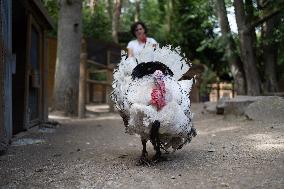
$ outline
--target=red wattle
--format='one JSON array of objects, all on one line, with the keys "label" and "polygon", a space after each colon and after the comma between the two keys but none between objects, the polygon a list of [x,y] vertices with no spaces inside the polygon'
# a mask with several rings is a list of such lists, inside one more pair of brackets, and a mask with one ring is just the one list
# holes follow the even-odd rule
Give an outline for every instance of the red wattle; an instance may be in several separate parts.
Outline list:
[{"label": "red wattle", "polygon": [[165,99],[165,93],[166,93],[165,89],[165,85],[164,81],[161,81],[161,80],[156,83],[156,87],[153,89],[152,90],[151,97],[151,101],[152,105],[156,106],[158,110],[162,109],[166,104]]}]

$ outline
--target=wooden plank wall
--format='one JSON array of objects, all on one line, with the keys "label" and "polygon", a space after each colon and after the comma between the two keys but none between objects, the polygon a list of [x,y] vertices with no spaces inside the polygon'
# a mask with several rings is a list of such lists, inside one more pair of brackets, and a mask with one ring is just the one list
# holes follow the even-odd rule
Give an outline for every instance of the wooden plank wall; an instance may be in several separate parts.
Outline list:
[{"label": "wooden plank wall", "polygon": [[[0,33],[1,31],[0,38],[0,138],[4,137],[4,56],[3,41],[2,34],[2,30],[1,28]],[[2,24],[1,23],[0,26],[2,29]],[[0,3],[1,5],[1,1]]]},{"label": "wooden plank wall", "polygon": [[57,39],[55,38],[48,38],[48,85],[47,83],[48,89],[48,103],[50,107],[52,103],[53,90],[54,86],[54,80],[56,64],[56,60],[57,44]]},{"label": "wooden plank wall", "polygon": [[11,31],[11,9],[12,9],[11,5],[11,1],[7,0],[0,0],[0,155],[6,151],[8,147],[10,138],[12,137],[12,110],[11,103],[12,105],[11,94],[11,84],[12,86],[11,79],[10,66],[10,62],[12,59],[11,54],[12,56]]},{"label": "wooden plank wall", "polygon": [[12,10],[11,1],[5,0],[1,0],[0,4],[1,6],[1,39],[1,57],[2,61],[1,65],[2,65],[1,71],[2,69],[1,77],[2,75],[1,88],[1,97],[2,99],[0,101],[2,101],[1,105],[2,109],[1,113],[3,117],[1,118],[3,123],[2,126],[4,130],[2,132],[5,136],[6,137],[11,138],[12,136],[12,97],[11,99],[12,93],[12,59],[13,61],[12,52],[12,29],[11,24]]}]

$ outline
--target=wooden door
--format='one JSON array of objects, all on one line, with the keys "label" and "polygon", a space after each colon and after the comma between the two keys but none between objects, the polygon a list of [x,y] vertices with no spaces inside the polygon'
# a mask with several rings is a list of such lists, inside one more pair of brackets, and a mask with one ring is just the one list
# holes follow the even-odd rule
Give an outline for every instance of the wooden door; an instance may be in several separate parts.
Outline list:
[{"label": "wooden door", "polygon": [[33,19],[34,18],[30,17],[29,27],[29,31],[28,33],[29,37],[28,60],[28,84],[29,88],[28,93],[28,112],[27,116],[29,123],[28,122],[29,126],[30,127],[39,123],[41,119],[42,110],[41,108],[42,92],[41,94],[42,80],[42,68],[42,41],[41,39],[42,35],[41,31],[42,32],[40,28]]}]

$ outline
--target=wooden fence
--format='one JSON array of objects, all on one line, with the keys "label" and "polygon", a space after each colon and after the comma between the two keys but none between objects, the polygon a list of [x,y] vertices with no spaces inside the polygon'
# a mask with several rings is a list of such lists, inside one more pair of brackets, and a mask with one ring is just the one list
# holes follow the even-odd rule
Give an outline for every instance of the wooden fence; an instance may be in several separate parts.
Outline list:
[{"label": "wooden fence", "polygon": [[214,83],[209,85],[208,87],[210,90],[209,99],[214,102],[218,101],[220,98],[224,97],[228,97],[233,98],[236,94],[234,90],[234,86],[233,83],[219,82],[221,83]]}]

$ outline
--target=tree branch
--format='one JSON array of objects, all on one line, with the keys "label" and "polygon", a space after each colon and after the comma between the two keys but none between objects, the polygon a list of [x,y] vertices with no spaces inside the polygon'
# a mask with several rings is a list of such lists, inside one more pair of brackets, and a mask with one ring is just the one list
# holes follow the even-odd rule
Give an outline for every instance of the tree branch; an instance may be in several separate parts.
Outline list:
[{"label": "tree branch", "polygon": [[250,24],[248,25],[247,29],[248,31],[256,27],[264,22],[269,19],[276,15],[282,11],[284,11],[284,3],[281,3],[280,6],[279,6],[275,9],[274,9],[268,13],[262,16],[257,18],[257,20],[256,20]]}]

